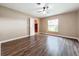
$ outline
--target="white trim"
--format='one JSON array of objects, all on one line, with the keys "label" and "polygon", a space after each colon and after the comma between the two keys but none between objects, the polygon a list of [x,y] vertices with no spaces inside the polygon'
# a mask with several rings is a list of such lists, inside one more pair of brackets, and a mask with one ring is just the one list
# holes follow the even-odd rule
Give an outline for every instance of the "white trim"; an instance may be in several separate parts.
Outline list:
[{"label": "white trim", "polygon": [[0,41],[0,43],[4,43],[10,41],[19,39],[31,36],[34,36],[35,34],[34,35],[30,35],[24,36],[19,37],[6,40],[2,41]]},{"label": "white trim", "polygon": [[[64,35],[52,34],[40,32],[40,33],[50,35],[57,36],[70,38],[77,39],[79,42],[79,38],[77,37],[66,36]],[[14,40],[20,39],[25,37],[29,37],[30,36],[28,35],[27,36],[23,36],[15,38],[2,41],[0,41],[0,44],[3,43]],[[33,36],[33,35],[29,35],[31,36]]]},{"label": "white trim", "polygon": [[79,38],[77,37],[68,36],[64,35],[54,34],[45,33],[41,32],[39,33],[50,35],[56,36],[63,37],[69,38],[76,39],[79,41]]},{"label": "white trim", "polygon": [[27,37],[29,37],[29,35],[25,36],[23,36],[15,38],[2,41],[0,41],[0,43],[4,43],[10,41],[19,39]]},{"label": "white trim", "polygon": [[1,55],[1,42],[0,44],[0,57]]}]

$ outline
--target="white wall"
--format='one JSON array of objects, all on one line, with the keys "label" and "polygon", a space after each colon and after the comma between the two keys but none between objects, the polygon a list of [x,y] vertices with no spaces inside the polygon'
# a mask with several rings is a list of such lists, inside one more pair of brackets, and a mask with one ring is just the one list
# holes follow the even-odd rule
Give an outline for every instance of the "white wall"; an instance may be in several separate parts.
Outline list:
[{"label": "white wall", "polygon": [[27,23],[25,19],[14,19],[4,18],[0,18],[0,40],[3,40],[15,38],[22,36],[24,36],[28,35],[27,30]]},{"label": "white wall", "polygon": [[28,22],[27,24],[28,20],[28,15],[15,11],[7,8],[3,7],[0,6],[0,41],[2,41],[16,38],[24,36],[28,36],[29,34],[29,32],[28,29],[29,31],[28,26]]},{"label": "white wall", "polygon": [[35,34],[34,27],[35,29],[34,24],[34,18],[30,17],[30,36],[35,35]]}]

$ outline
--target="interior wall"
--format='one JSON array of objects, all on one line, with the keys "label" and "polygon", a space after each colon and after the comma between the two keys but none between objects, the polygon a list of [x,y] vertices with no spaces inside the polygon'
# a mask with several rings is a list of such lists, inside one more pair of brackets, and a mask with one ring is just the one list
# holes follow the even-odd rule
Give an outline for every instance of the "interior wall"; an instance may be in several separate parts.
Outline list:
[{"label": "interior wall", "polygon": [[71,36],[75,36],[76,38],[77,34],[77,12],[74,12],[70,13],[59,15],[58,19],[59,17],[59,33],[64,35]]},{"label": "interior wall", "polygon": [[47,31],[47,26],[48,28],[47,23],[47,19],[44,18],[40,19],[39,23],[40,23],[39,33],[40,32],[46,33]]},{"label": "interior wall", "polygon": [[35,35],[35,30],[34,27],[35,29],[34,24],[34,18],[31,17],[30,20],[30,36]]},{"label": "interior wall", "polygon": [[[49,32],[48,31],[48,22],[46,21],[56,18],[60,19],[59,20],[59,24],[58,31],[59,29],[58,33],[56,33],[54,34],[59,34],[68,36],[72,36],[76,37],[77,35],[77,12],[69,12],[71,13],[67,13],[59,15],[46,18],[42,18],[40,21],[40,32],[49,33],[51,33]],[[55,33],[54,32],[50,32],[52,33]]]},{"label": "interior wall", "polygon": [[77,33],[79,38],[79,10],[78,12],[78,18],[77,23],[78,21],[77,30],[78,32]]},{"label": "interior wall", "polygon": [[20,37],[24,36],[28,36],[29,34],[29,30],[28,25],[29,27],[28,19],[28,15],[15,11],[7,8],[3,7],[0,6],[0,41],[8,40],[11,39]]}]

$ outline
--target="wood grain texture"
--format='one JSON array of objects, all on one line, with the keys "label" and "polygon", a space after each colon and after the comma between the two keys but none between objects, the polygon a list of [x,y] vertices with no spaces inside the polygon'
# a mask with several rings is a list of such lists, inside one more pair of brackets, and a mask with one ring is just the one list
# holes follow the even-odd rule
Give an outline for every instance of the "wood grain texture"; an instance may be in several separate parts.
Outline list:
[{"label": "wood grain texture", "polygon": [[76,40],[65,38],[52,36],[48,35],[39,34],[34,36],[33,36],[21,39],[8,42],[4,43],[1,44],[1,55],[4,56],[79,56],[79,42]]}]

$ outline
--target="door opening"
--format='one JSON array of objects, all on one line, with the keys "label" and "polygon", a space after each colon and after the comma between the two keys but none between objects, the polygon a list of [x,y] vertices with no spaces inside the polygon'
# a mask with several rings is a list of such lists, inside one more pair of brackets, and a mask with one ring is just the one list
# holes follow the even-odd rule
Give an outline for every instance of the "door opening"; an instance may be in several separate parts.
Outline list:
[{"label": "door opening", "polygon": [[38,31],[38,23],[36,19],[34,24],[35,26],[35,33],[39,32]]},{"label": "door opening", "polygon": [[38,32],[38,24],[35,24],[35,32]]}]

